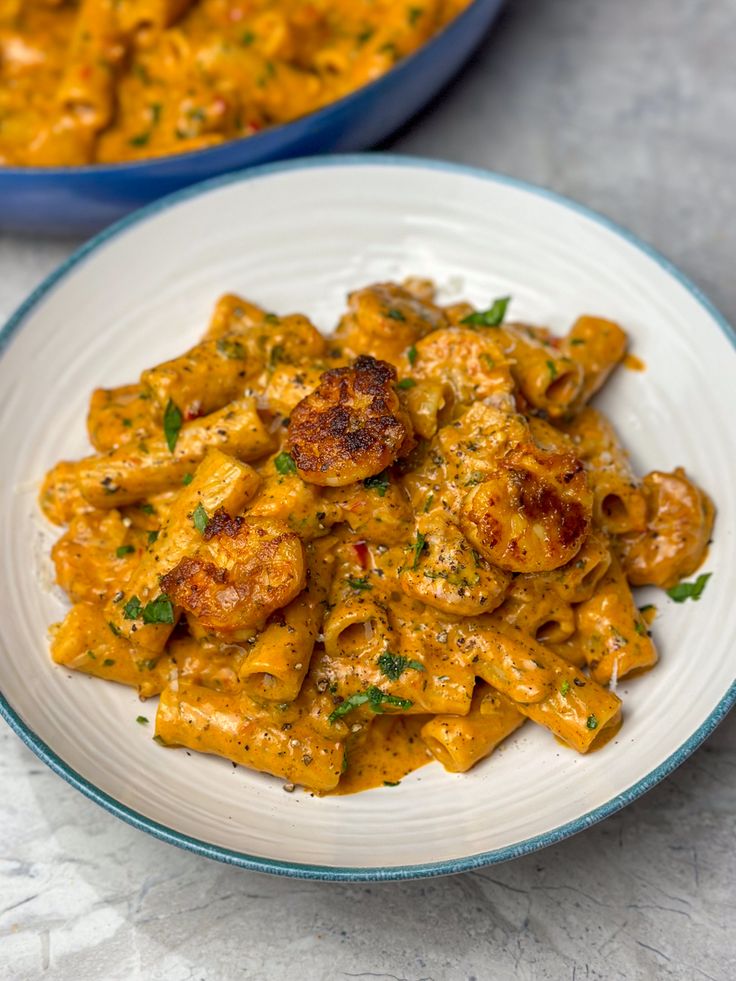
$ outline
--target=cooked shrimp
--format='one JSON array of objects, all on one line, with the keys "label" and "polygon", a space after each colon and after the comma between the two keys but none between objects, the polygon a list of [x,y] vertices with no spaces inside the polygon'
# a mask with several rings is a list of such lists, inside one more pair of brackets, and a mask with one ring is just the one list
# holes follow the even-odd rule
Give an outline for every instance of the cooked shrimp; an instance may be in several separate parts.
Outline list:
[{"label": "cooked shrimp", "polygon": [[413,283],[406,284],[412,289],[393,283],[379,283],[349,294],[349,311],[342,319],[334,336],[339,343],[353,355],[364,353],[398,363],[404,353],[420,338],[430,332],[446,325],[446,319],[441,309],[428,299],[419,297]]},{"label": "cooked shrimp", "polygon": [[486,398],[500,392],[511,392],[514,386],[508,361],[502,350],[490,334],[463,328],[448,328],[434,331],[417,342],[415,362],[411,374],[418,379],[439,379],[451,388],[455,402],[464,405]]},{"label": "cooked shrimp", "polygon": [[291,413],[288,434],[290,452],[301,476],[305,481],[325,486],[343,486],[379,473],[412,447],[411,422],[395,388],[396,372],[393,366],[369,356],[361,356],[349,367],[333,369],[324,373],[318,388],[298,404]]},{"label": "cooked shrimp", "polygon": [[239,632],[251,633],[254,627],[259,627],[271,613],[289,603],[304,587],[306,576],[304,550],[301,540],[283,522],[258,518],[231,518],[224,509],[218,509],[206,526],[201,544],[194,555],[182,559],[177,566],[161,578],[161,588],[175,605],[194,615],[202,626],[216,633],[236,638]]},{"label": "cooked shrimp", "polygon": [[491,475],[468,492],[461,509],[461,528],[473,545],[489,560],[503,569],[515,572],[540,572],[557,568],[570,560],[579,551],[589,531],[592,512],[592,497],[582,463],[571,453],[556,453],[542,450],[531,442],[514,448],[500,461]]},{"label": "cooked shrimp", "polygon": [[634,585],[652,584],[667,589],[696,570],[704,559],[713,527],[714,507],[708,495],[691,482],[682,468],[678,468],[672,473],[654,471],[643,479],[643,489],[647,504],[648,520],[646,532],[620,536],[622,563],[629,582]]}]

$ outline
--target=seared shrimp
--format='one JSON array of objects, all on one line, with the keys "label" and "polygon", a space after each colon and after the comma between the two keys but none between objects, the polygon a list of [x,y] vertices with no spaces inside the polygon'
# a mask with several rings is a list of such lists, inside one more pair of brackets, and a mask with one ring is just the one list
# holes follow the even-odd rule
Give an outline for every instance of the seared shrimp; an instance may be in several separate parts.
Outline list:
[{"label": "seared shrimp", "polygon": [[572,559],[582,546],[590,527],[592,511],[592,497],[582,463],[571,453],[556,453],[542,450],[531,442],[512,449],[498,464],[493,472],[466,495],[461,510],[461,527],[466,536],[482,555],[503,569],[514,572],[539,572],[555,569]]},{"label": "seared shrimp", "polygon": [[271,613],[287,604],[303,589],[306,579],[304,549],[298,536],[283,522],[261,518],[231,518],[224,509],[218,509],[206,526],[200,546],[194,555],[183,559],[161,579],[161,588],[174,605],[194,615],[201,625],[213,632],[235,638],[239,632],[250,632],[261,625]]},{"label": "seared shrimp", "polygon": [[343,486],[379,473],[399,456],[411,448],[411,423],[395,389],[396,372],[393,366],[368,356],[361,356],[349,367],[333,369],[324,373],[317,389],[298,404],[291,413],[288,434],[290,452],[301,476],[305,481],[324,486]]},{"label": "seared shrimp", "polygon": [[646,532],[623,535],[619,540],[622,563],[629,582],[634,585],[652,584],[667,589],[696,570],[704,559],[713,526],[714,508],[708,495],[690,481],[683,468],[678,468],[672,473],[654,471],[643,479],[643,490],[647,502],[648,524]]}]

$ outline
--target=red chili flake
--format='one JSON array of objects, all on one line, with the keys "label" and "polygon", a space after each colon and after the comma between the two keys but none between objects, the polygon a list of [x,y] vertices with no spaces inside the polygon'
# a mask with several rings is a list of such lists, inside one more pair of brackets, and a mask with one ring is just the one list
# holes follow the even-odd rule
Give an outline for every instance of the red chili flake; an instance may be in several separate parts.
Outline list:
[{"label": "red chili flake", "polygon": [[364,570],[368,567],[370,555],[367,545],[365,541],[359,541],[353,545],[359,563]]}]

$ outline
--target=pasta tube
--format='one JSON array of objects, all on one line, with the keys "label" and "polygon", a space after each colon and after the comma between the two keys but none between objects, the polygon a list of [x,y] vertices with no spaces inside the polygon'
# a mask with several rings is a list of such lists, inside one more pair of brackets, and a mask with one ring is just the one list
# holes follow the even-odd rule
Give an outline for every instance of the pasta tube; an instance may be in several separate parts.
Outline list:
[{"label": "pasta tube", "polygon": [[245,388],[266,369],[273,369],[279,362],[323,355],[325,348],[324,338],[304,315],[295,314],[283,318],[267,317],[262,327],[249,329],[236,335],[202,341],[183,355],[143,372],[141,376],[141,384],[151,392],[162,411],[171,399],[178,406],[186,419],[215,411],[243,394]]},{"label": "pasta tube", "polygon": [[148,438],[158,427],[154,418],[152,402],[140,385],[127,385],[112,389],[97,389],[92,393],[87,419],[87,429],[90,441],[97,452],[104,452],[117,448],[123,444]]},{"label": "pasta tube", "polygon": [[[344,756],[344,745],[338,735],[326,736],[311,726],[309,709],[300,703],[284,707],[263,708],[246,695],[225,694],[191,684],[179,684],[176,690],[167,687],[161,695],[156,720],[156,737],[168,746],[183,746],[196,751],[222,756],[234,762],[322,792],[333,790],[340,778]],[[312,714],[319,708],[315,704]]]},{"label": "pasta tube", "polygon": [[635,672],[639,673],[653,666],[657,660],[657,653],[649,634],[648,626],[635,604],[629,585],[618,561],[614,558],[606,575],[601,581],[592,597],[578,607],[576,613],[579,638],[593,679],[601,684],[607,684]]},{"label": "pasta tube", "polygon": [[328,549],[311,546],[308,555],[309,580],[307,589],[286,607],[274,613],[265,628],[257,637],[239,670],[239,677],[246,691],[256,698],[279,702],[291,702],[297,697],[309,667],[316,639],[321,629],[324,616],[324,603],[329,591],[334,557]]},{"label": "pasta tube", "polygon": [[579,752],[584,753],[606,741],[612,729],[619,725],[621,704],[617,696],[582,674],[573,666],[516,628],[508,625],[469,623],[455,628],[454,642],[460,645],[465,655],[472,654],[476,673],[512,701],[521,713],[549,729],[553,734]]},{"label": "pasta tube", "polygon": [[563,339],[561,347],[565,354],[573,361],[581,366],[583,373],[583,383],[577,399],[578,405],[587,402],[603,385],[616,365],[621,361],[626,351],[628,340],[627,335],[618,324],[602,318],[590,316],[581,316],[576,320],[567,336]]},{"label": "pasta tube", "polygon": [[[173,504],[156,540],[149,545],[136,571],[126,586],[106,608],[108,618],[119,632],[141,647],[158,652],[164,648],[177,618],[176,612],[172,612],[169,622],[141,622],[141,617],[129,615],[155,601],[161,595],[160,578],[196,548],[202,535],[194,524],[191,516],[200,505],[208,515],[213,515],[220,507],[231,514],[239,512],[255,492],[259,482],[258,475],[248,466],[213,448],[209,451],[198,468],[190,485],[182,488]],[[134,598],[139,602],[129,605]]]},{"label": "pasta tube", "polygon": [[476,686],[470,710],[467,716],[437,715],[421,728],[421,738],[435,758],[450,772],[465,772],[490,754],[506,738],[523,724],[526,720],[511,701],[488,685],[482,682]]},{"label": "pasta tube", "polygon": [[104,455],[89,457],[76,465],[80,491],[85,499],[95,507],[108,508],[131,504],[181,484],[182,479],[191,473],[195,465],[203,458],[208,447],[215,447],[232,456],[246,460],[256,459],[271,450],[272,441],[257,413],[254,399],[247,397],[203,418],[183,425],[172,452],[163,436],[154,437],[133,449],[125,445]]},{"label": "pasta tube", "polygon": [[610,534],[620,534],[636,530],[643,530],[646,526],[646,500],[639,481],[634,475],[628,456],[620,443],[612,426],[602,414],[593,408],[585,407],[571,422],[563,424],[563,428],[572,438],[577,452],[586,465],[590,485],[593,492],[593,512],[596,523]]},{"label": "pasta tube", "polygon": [[142,650],[120,635],[113,624],[107,621],[102,607],[86,602],[74,604],[63,621],[52,628],[51,653],[55,662],[71,669],[103,679],[138,688],[140,697],[145,698],[160,693],[168,682],[175,665],[167,655],[158,657]]},{"label": "pasta tube", "polygon": [[538,409],[543,409],[553,418],[564,415],[579,396],[583,383],[583,370],[579,364],[560,352],[557,348],[539,339],[531,330],[520,324],[508,324],[495,332],[496,339],[505,355],[512,363],[511,370],[519,388],[530,404]]}]

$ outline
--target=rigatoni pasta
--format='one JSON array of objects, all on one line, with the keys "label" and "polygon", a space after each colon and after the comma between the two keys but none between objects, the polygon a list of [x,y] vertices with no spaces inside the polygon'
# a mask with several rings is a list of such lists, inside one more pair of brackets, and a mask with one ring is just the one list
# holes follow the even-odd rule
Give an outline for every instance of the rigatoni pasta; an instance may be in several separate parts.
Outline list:
[{"label": "rigatoni pasta", "polygon": [[[614,738],[626,714],[616,684],[657,663],[648,617],[638,609],[629,584],[675,587],[672,596],[701,593],[707,580],[675,585],[702,564],[713,524],[713,504],[682,470],[637,477],[609,421],[586,403],[621,359],[628,339],[620,326],[597,317],[579,317],[567,336],[557,339],[547,328],[505,323],[508,296],[479,311],[465,301],[442,306],[430,281],[417,278],[355,289],[332,337],[326,340],[304,314],[279,315],[232,293],[219,299],[203,339],[183,354],[148,370],[133,384],[93,392],[87,427],[96,455],[55,466],[41,485],[40,506],[51,522],[68,526],[51,550],[58,580],[74,605],[52,632],[52,660],[66,668],[136,688],[141,697],[161,696],[155,725],[158,743],[216,755],[325,795],[390,784],[435,758],[451,772],[466,772],[528,720],[580,754],[595,751]],[[288,26],[272,17],[268,25],[274,52],[289,46]],[[140,3],[134,7],[154,27],[172,5]]]}]

